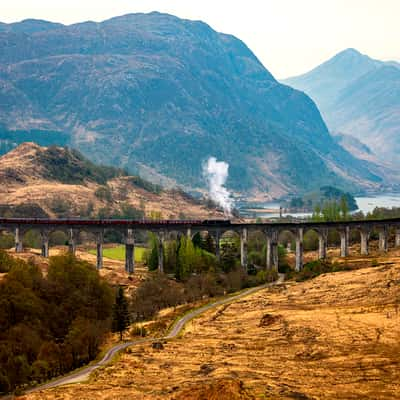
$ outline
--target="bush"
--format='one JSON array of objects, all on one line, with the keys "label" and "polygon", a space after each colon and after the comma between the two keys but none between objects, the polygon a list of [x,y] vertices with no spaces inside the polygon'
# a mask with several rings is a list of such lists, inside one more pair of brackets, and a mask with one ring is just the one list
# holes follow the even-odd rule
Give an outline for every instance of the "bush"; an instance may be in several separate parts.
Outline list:
[{"label": "bush", "polygon": [[147,336],[147,332],[145,327],[143,326],[138,325],[134,325],[130,332],[131,337],[143,337]]},{"label": "bush", "polygon": [[102,186],[97,189],[96,190],[94,194],[100,200],[105,201],[109,203],[113,202],[112,201],[113,195],[112,197],[112,192],[109,186]]},{"label": "bush", "polygon": [[287,264],[283,264],[279,263],[278,270],[279,273],[287,274],[291,272],[292,270],[292,268]]},{"label": "bush", "polygon": [[129,178],[128,176],[128,181],[133,185],[152,193],[158,194],[162,192],[162,190],[161,186],[157,185],[145,180],[142,178],[138,176],[130,176]]},{"label": "bush", "polygon": [[24,247],[31,248],[37,248],[35,249],[41,248],[41,240],[40,233],[36,230],[30,230],[24,234],[22,241]]},{"label": "bush", "polygon": [[58,217],[68,217],[71,211],[71,206],[69,202],[65,199],[60,197],[56,197],[51,200],[49,207]]},{"label": "bush", "polygon": [[56,231],[51,233],[49,238],[50,244],[51,245],[56,245],[54,246],[61,245],[65,245],[68,241],[68,237],[65,232],[60,231]]},{"label": "bush", "polygon": [[248,253],[248,260],[250,264],[254,264],[260,266],[265,265],[265,256],[262,251],[258,251],[254,250]]},{"label": "bush", "polygon": [[260,285],[266,283],[270,283],[276,281],[278,277],[278,275],[276,271],[268,270],[260,270],[259,272],[258,270],[256,277],[256,281],[257,285]]},{"label": "bush", "polygon": [[305,264],[303,268],[300,272],[292,272],[291,275],[292,277],[293,275],[296,281],[303,281],[314,278],[322,274],[326,273],[342,271],[352,269],[348,265],[335,263],[333,264],[325,260],[317,260]]},{"label": "bush", "polygon": [[0,249],[9,249],[13,247],[14,247],[15,243],[14,235],[13,235],[9,233],[2,233],[4,234],[0,234]]},{"label": "bush", "polygon": [[2,273],[9,272],[10,269],[15,266],[23,262],[17,259],[15,259],[3,250],[0,250],[0,272]]},{"label": "bush", "polygon": [[305,233],[303,243],[303,247],[305,251],[313,250],[317,250],[319,245],[319,238],[317,232],[313,231],[314,230],[310,230]]}]

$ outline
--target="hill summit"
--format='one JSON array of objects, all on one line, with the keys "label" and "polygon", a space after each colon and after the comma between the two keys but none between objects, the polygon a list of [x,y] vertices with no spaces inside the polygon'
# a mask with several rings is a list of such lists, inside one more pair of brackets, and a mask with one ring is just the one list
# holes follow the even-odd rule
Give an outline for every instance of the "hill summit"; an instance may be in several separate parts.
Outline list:
[{"label": "hill summit", "polygon": [[320,108],[329,128],[333,131],[352,136],[367,146],[384,162],[400,165],[398,154],[400,150],[400,63],[375,60],[353,49],[346,49],[306,74],[284,80],[285,83],[305,92],[312,97]]},{"label": "hill summit", "polygon": [[144,180],[137,176],[130,176],[124,171],[113,167],[99,166],[91,162],[75,150],[59,147],[42,147],[34,143],[24,143],[0,158],[0,216],[29,217],[113,217],[138,219],[145,218],[167,218],[171,219],[190,218],[216,218],[223,217],[223,213],[202,204],[181,191],[175,190],[164,190],[160,187]]}]

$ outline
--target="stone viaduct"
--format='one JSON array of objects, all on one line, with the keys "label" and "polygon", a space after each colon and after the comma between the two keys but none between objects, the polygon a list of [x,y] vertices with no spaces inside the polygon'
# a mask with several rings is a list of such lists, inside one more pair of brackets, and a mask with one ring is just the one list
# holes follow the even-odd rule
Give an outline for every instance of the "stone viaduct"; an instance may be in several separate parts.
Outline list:
[{"label": "stone viaduct", "polygon": [[[328,234],[330,230],[336,230],[340,235],[340,248],[342,257],[348,256],[350,231],[355,230],[359,231],[361,244],[361,255],[368,255],[370,235],[372,231],[379,233],[379,249],[385,253],[388,249],[388,236],[390,231],[395,231],[395,246],[400,248],[400,218],[393,219],[354,221],[326,222],[281,222],[259,223],[245,223],[226,220],[162,220],[158,221],[140,220],[115,220],[111,219],[99,220],[68,219],[4,218],[0,218],[0,230],[12,231],[15,236],[15,252],[22,252],[22,236],[28,231],[34,229],[40,232],[42,247],[42,256],[49,257],[49,235],[55,231],[65,231],[69,236],[69,252],[75,253],[78,235],[82,231],[92,233],[96,239],[97,247],[97,268],[101,270],[103,263],[103,258],[102,254],[104,235],[107,230],[119,231],[122,235],[126,249],[125,266],[126,271],[130,274],[134,272],[134,258],[135,232],[142,231],[152,232],[157,235],[160,250],[169,234],[174,232],[180,235],[191,237],[198,232],[207,232],[214,238],[216,250],[216,258],[220,258],[220,238],[227,232],[236,232],[240,238],[241,265],[247,269],[247,244],[249,232],[255,231],[264,232],[266,243],[266,269],[277,269],[278,263],[278,241],[280,233],[287,231],[291,232],[295,238],[296,268],[297,272],[303,268],[303,236],[308,230],[313,230],[318,234],[319,242],[319,259],[326,259]],[[158,269],[163,273],[163,252],[159,251]]]}]

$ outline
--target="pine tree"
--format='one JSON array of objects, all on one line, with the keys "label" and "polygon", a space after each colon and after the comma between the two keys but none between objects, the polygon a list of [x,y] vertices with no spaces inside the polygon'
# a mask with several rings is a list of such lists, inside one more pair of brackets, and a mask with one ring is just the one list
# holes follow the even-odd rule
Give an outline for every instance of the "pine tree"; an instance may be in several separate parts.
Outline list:
[{"label": "pine tree", "polygon": [[343,219],[347,219],[348,217],[349,212],[349,208],[347,200],[345,196],[342,196],[340,202],[340,207]]},{"label": "pine tree", "polygon": [[113,311],[112,332],[120,332],[120,341],[122,341],[122,337],[123,333],[128,327],[130,322],[128,306],[128,302],[124,294],[123,287],[119,286],[116,297],[115,303],[113,307]]},{"label": "pine tree", "polygon": [[157,270],[158,266],[158,240],[155,234],[150,234],[150,253],[148,259],[148,267],[150,271],[152,271]]}]

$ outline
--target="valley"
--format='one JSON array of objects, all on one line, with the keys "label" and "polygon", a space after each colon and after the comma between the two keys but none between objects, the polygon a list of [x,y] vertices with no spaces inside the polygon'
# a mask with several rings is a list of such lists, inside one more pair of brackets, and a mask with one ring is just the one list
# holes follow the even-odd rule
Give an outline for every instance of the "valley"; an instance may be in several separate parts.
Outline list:
[{"label": "valley", "polygon": [[400,4],[393,0],[377,2],[327,2],[307,1],[229,2],[149,1],[122,2],[62,0],[51,6],[43,0],[19,0],[6,5],[0,24],[0,398],[6,400],[273,400],[389,400],[399,398],[400,385],[400,73],[398,49]]}]

